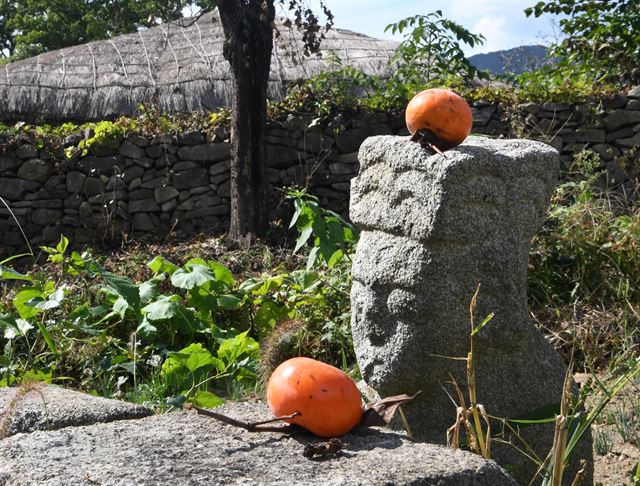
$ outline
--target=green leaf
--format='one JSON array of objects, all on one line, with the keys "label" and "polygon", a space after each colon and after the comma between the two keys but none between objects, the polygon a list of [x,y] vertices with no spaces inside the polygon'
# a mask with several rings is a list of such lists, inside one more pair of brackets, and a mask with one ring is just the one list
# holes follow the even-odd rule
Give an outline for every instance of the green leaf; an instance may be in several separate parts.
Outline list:
[{"label": "green leaf", "polygon": [[173,318],[182,314],[184,307],[180,301],[180,297],[176,295],[167,296],[163,294],[159,299],[149,304],[142,308],[142,312],[144,313],[146,318],[152,321],[163,320],[167,320]]},{"label": "green leaf", "polygon": [[296,241],[296,245],[294,249],[293,253],[295,253],[306,244],[308,240],[311,236],[313,232],[313,226],[309,225],[302,229],[299,236]]},{"label": "green leaf", "polygon": [[212,270],[207,266],[200,264],[186,264],[189,265],[175,271],[171,277],[171,282],[175,287],[190,290],[197,286],[201,286],[210,281],[215,280],[215,276]]},{"label": "green leaf", "polygon": [[207,262],[209,267],[213,270],[215,277],[216,281],[222,282],[231,290],[235,285],[235,280],[231,271],[224,265],[211,260]]},{"label": "green leaf", "polygon": [[[8,340],[12,340],[13,339],[19,335],[18,331],[13,327],[5,327],[4,330],[3,335],[4,339]],[[2,326],[2,324],[0,321],[0,326]]]},{"label": "green leaf", "polygon": [[119,315],[121,319],[124,319],[127,311],[130,307],[127,301],[119,295],[113,304],[112,307],[113,314]]},{"label": "green leaf", "polygon": [[158,273],[162,272],[171,275],[176,271],[179,267],[161,256],[155,256],[147,265],[154,273]]},{"label": "green leaf", "polygon": [[523,425],[530,425],[554,422],[556,417],[560,412],[560,403],[555,403],[540,407],[539,407],[512,419],[506,419],[511,422]]},{"label": "green leaf", "polygon": [[308,271],[312,269],[316,262],[317,258],[320,248],[318,247],[314,247],[310,252],[308,257],[307,260],[306,270]]},{"label": "green leaf", "polygon": [[192,373],[201,368],[206,367],[215,367],[214,357],[212,356],[211,352],[206,349],[205,350],[199,342],[191,345],[180,352],[180,354],[186,354],[187,358],[184,362],[184,366]]},{"label": "green leaf", "polygon": [[9,267],[4,266],[0,264],[0,279],[9,280],[19,280],[32,282],[33,278],[29,275],[23,274]]},{"label": "green leaf", "polygon": [[160,292],[158,288],[157,280],[155,278],[150,280],[146,281],[139,285],[140,300],[141,304],[146,304],[158,297]]},{"label": "green leaf", "polygon": [[153,326],[147,318],[146,320],[146,316],[138,326],[136,330],[137,334],[141,336],[146,339],[152,339],[156,336],[158,331],[157,327]]},{"label": "green leaf", "polygon": [[50,383],[52,380],[52,371],[46,372],[42,370],[27,370],[23,376],[23,382],[41,382]]},{"label": "green leaf", "polygon": [[43,323],[36,319],[36,324],[46,343],[49,349],[54,355],[56,358],[60,358],[58,353],[57,348],[53,339]]},{"label": "green leaf", "polygon": [[138,286],[129,278],[122,276],[115,275],[109,272],[103,271],[101,275],[108,285],[122,297],[128,303],[132,310],[136,311],[140,306],[140,296]]},{"label": "green leaf", "polygon": [[21,335],[25,335],[29,332],[28,331],[34,328],[32,324],[26,320],[24,319],[16,319],[15,322],[16,328],[23,334]]},{"label": "green leaf", "polygon": [[478,332],[492,320],[495,314],[491,313],[487,316],[486,316],[484,320],[472,330],[471,335],[472,336],[476,335]]},{"label": "green leaf", "polygon": [[57,244],[56,249],[58,253],[63,254],[65,253],[69,243],[69,240],[63,235],[61,235],[60,242]]},{"label": "green leaf", "polygon": [[64,298],[64,287],[59,287],[54,292],[47,296],[46,300],[35,299],[27,303],[27,305],[32,305],[44,311],[59,307],[61,303]]},{"label": "green leaf", "polygon": [[283,305],[280,305],[271,301],[264,301],[254,316],[254,322],[258,328],[263,332],[274,328],[277,323],[286,319],[292,319],[295,315],[295,311]]},{"label": "green leaf", "polygon": [[344,255],[343,251],[341,249],[337,249],[331,256],[327,263],[327,267],[331,268],[341,261]]},{"label": "green leaf", "polygon": [[33,254],[31,253],[21,253],[23,254],[18,254],[10,256],[4,260],[0,261],[0,266],[1,266],[13,260],[28,256],[33,256]]},{"label": "green leaf", "polygon": [[218,299],[204,288],[200,287],[197,287],[189,291],[188,296],[188,304],[200,313],[205,312],[212,312],[218,308]]},{"label": "green leaf", "polygon": [[187,401],[199,407],[206,408],[214,408],[224,404],[224,400],[213,393],[209,391],[198,391],[192,398]]},{"label": "green leaf", "polygon": [[44,295],[41,288],[37,287],[26,287],[19,291],[13,299],[13,303],[20,317],[26,319],[27,319],[32,317],[43,311],[41,309],[27,304],[32,302],[36,299],[44,300]]},{"label": "green leaf", "polygon": [[219,306],[226,310],[233,311],[238,310],[242,305],[242,299],[234,295],[226,294],[228,295],[222,295],[218,297],[217,302]]},{"label": "green leaf", "polygon": [[251,357],[257,357],[259,346],[255,340],[248,336],[248,331],[246,331],[222,342],[218,350],[218,357],[228,363],[235,363],[239,357],[243,355],[247,355]]}]

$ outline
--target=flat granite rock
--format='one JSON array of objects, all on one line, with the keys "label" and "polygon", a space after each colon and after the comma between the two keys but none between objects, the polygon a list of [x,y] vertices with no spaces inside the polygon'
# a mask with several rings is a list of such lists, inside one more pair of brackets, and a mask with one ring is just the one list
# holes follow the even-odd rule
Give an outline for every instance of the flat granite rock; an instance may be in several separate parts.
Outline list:
[{"label": "flat granite rock", "polygon": [[[345,436],[343,450],[333,457],[322,460],[309,460],[302,455],[304,445],[318,439],[310,435],[290,435],[268,432],[249,432],[194,413],[171,413],[130,421],[123,421],[14,436],[0,442],[0,486],[37,485],[163,485],[167,484],[214,485],[260,484],[265,485],[440,485],[516,485],[515,481],[495,463],[468,452],[454,451],[438,445],[412,442],[403,435],[381,429],[370,429]],[[234,417],[249,420],[268,418],[268,410],[265,404],[243,402],[224,405],[219,411]]]},{"label": "flat granite rock", "polygon": [[40,430],[56,430],[64,427],[86,425],[97,423],[140,418],[152,415],[153,412],[146,407],[121,401],[103,398],[51,385],[45,386],[34,386],[31,390],[10,387],[0,388],[0,439],[19,433],[28,433]]}]

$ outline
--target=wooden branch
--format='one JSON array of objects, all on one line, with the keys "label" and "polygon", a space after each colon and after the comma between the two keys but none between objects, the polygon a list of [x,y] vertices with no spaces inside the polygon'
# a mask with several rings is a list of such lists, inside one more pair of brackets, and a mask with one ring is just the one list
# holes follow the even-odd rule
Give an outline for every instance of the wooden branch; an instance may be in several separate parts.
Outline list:
[{"label": "wooden branch", "polygon": [[289,425],[270,426],[270,424],[294,418],[299,415],[302,415],[298,412],[294,412],[293,414],[262,421],[252,422],[248,422],[232,418],[222,414],[198,407],[191,404],[187,404],[183,407],[188,410],[191,409],[195,410],[199,415],[203,415],[217,420],[226,424],[245,429],[250,432],[277,432],[284,433],[292,431],[292,427]]}]

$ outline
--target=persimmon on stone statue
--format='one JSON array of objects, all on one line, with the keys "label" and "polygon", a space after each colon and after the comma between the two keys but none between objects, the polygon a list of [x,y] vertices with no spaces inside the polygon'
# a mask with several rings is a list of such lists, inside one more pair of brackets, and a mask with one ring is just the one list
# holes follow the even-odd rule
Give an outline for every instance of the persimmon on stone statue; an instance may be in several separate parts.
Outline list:
[{"label": "persimmon on stone statue", "polygon": [[469,135],[471,131],[473,120],[471,109],[463,98],[450,90],[437,88],[432,88],[420,92],[413,97],[407,106],[405,113],[405,120],[407,128],[412,136],[412,140],[420,143],[425,147],[429,147],[441,154],[445,151],[461,144]]}]

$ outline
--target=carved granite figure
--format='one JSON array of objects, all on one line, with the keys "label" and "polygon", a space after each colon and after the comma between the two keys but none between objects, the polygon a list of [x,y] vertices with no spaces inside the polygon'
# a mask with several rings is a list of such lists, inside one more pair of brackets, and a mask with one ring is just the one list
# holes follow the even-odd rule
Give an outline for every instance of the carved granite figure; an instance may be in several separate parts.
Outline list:
[{"label": "carved granite figure", "polygon": [[[469,349],[470,320],[469,305],[477,286],[481,284],[475,318],[478,322],[491,312],[496,315],[475,337],[476,373],[478,400],[492,416],[513,418],[540,407],[559,402],[566,368],[560,356],[530,321],[527,304],[526,273],[531,239],[542,224],[559,172],[558,153],[541,142],[472,137],[444,157],[431,154],[405,137],[382,136],[366,139],[359,151],[360,173],[352,182],[350,217],[362,231],[353,265],[352,326],[356,355],[364,380],[382,396],[422,391],[420,398],[404,408],[416,438],[438,443],[446,442],[446,430],[454,423],[456,410],[445,390],[456,396],[448,382],[453,378],[466,390],[465,362],[445,358],[466,356]],[[529,480],[535,468],[510,447],[494,444],[494,457],[503,465],[516,465],[516,478]],[[534,427],[522,432],[543,458],[553,441],[550,427]],[[590,460],[590,438],[579,455]]]}]

